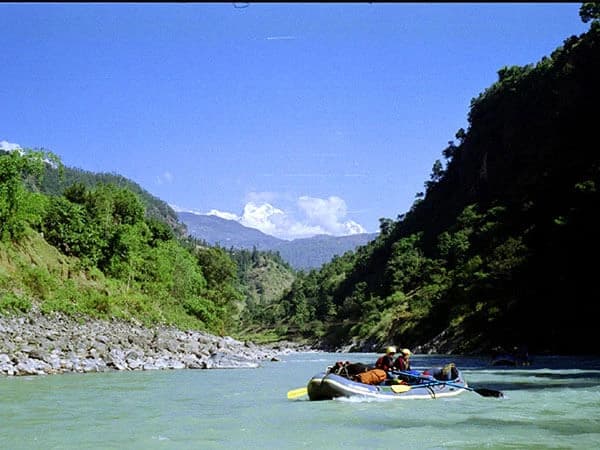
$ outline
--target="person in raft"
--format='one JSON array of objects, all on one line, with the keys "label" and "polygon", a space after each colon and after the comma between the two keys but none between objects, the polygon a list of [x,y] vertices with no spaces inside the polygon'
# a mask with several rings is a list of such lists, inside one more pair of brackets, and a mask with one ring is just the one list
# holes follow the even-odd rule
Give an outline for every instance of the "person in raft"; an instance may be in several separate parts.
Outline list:
[{"label": "person in raft", "polygon": [[385,349],[385,354],[378,358],[375,364],[375,368],[383,370],[387,372],[393,368],[394,362],[394,356],[396,352],[396,347],[390,346]]},{"label": "person in raft", "polygon": [[393,364],[393,368],[402,371],[407,371],[411,370],[410,363],[411,351],[406,348],[401,350],[400,354]]}]

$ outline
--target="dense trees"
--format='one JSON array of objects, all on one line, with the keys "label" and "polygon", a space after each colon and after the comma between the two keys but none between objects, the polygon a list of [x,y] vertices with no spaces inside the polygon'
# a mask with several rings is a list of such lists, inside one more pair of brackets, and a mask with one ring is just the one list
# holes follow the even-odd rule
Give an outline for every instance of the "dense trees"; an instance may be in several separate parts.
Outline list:
[{"label": "dense trees", "polygon": [[230,248],[227,253],[237,264],[237,277],[243,298],[240,304],[240,311],[241,329],[247,332],[258,333],[262,334],[253,338],[264,339],[265,335],[269,335],[274,339],[285,337],[288,330],[288,325],[284,323],[287,316],[284,311],[280,302],[281,298],[290,287],[295,277],[295,273],[288,263],[284,261],[278,252],[270,251],[260,251],[255,248],[248,250]]},{"label": "dense trees", "polygon": [[[58,171],[60,162],[57,157],[46,152],[26,150],[0,153],[0,231],[6,252],[17,252],[18,258],[38,258],[39,249],[28,256],[12,248],[10,242],[24,246],[26,238],[38,242],[31,232],[38,231],[45,241],[71,260],[63,264],[63,269],[50,268],[53,263],[46,262],[33,269],[25,267],[7,277],[0,277],[0,296],[14,299],[21,291],[29,292],[30,300],[40,302],[43,310],[61,310],[68,313],[84,313],[93,315],[136,317],[149,322],[166,322],[182,326],[208,329],[215,332],[232,331],[236,322],[237,307],[241,300],[236,265],[223,249],[204,248],[176,237],[177,228],[163,218],[147,214],[146,206],[127,183],[108,183],[94,179],[89,172],[80,180],[73,178],[73,183],[59,190],[63,182]],[[45,168],[54,178],[54,184],[42,179]],[[65,278],[64,264],[68,266]],[[78,171],[68,171],[72,176]],[[40,190],[52,193],[34,192]]]},{"label": "dense trees", "polygon": [[[371,346],[392,341],[414,346],[444,335],[440,350],[471,351],[503,344],[528,343],[533,350],[595,352],[593,332],[600,311],[591,261],[599,251],[597,208],[600,177],[600,156],[597,151],[594,115],[582,112],[594,110],[600,101],[600,27],[593,24],[587,34],[567,38],[562,46],[536,64],[500,68],[497,81],[471,102],[468,130],[460,129],[442,152],[447,161],[446,169],[436,160],[424,194],[419,193],[412,209],[394,221],[383,218],[378,239],[304,277],[299,278],[283,301],[290,323],[308,323],[312,320],[322,320],[326,327],[318,338],[334,345],[355,342],[358,349],[375,349]],[[582,20],[598,22],[597,4],[583,4]]]},{"label": "dense trees", "polygon": [[287,327],[278,325],[285,316],[277,302],[292,283],[294,272],[277,252],[246,251],[213,247],[191,237],[182,237],[182,226],[171,209],[128,180],[114,174],[97,174],[61,166],[58,156],[42,151],[25,150],[0,153],[0,310],[26,310],[36,301],[44,311],[58,310],[70,314],[86,314],[108,317],[136,318],[147,323],[167,323],[179,326],[205,329],[219,333],[235,333],[243,329],[263,334],[256,339],[267,337],[269,327],[278,329],[269,339],[276,339],[286,333]]},{"label": "dense trees", "polygon": [[41,177],[45,160],[49,162],[56,161],[56,156],[49,152],[28,150],[4,151],[0,150],[0,240],[18,239],[24,231],[24,226],[27,220],[35,220],[35,217],[27,217],[31,214],[35,215],[35,211],[31,211],[32,207],[38,206],[42,200],[26,189],[25,181]]},{"label": "dense trees", "polygon": [[583,22],[586,23],[590,21],[595,21],[600,19],[600,3],[596,2],[584,2],[580,8],[580,16]]},{"label": "dense trees", "polygon": [[[183,237],[185,233],[185,226],[178,222],[177,215],[167,203],[153,196],[136,183],[120,175],[112,173],[96,173],[74,168],[60,166],[56,168],[52,166],[46,166],[43,178],[36,183],[35,189],[49,195],[66,195],[70,200],[80,203],[82,202],[69,197],[68,190],[87,188],[91,189],[98,185],[110,185],[126,189],[137,196],[145,208],[145,213],[148,218],[156,219],[165,224],[178,236]],[[73,191],[74,196],[78,194]]]}]

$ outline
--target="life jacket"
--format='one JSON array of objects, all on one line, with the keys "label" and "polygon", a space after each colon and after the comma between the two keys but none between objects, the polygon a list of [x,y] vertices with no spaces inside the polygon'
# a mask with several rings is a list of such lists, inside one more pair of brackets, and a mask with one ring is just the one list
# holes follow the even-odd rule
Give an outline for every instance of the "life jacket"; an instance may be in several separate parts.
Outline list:
[{"label": "life jacket", "polygon": [[410,366],[410,362],[405,360],[403,356],[399,356],[395,361],[393,367],[399,370],[403,371],[407,371],[411,369]]},{"label": "life jacket", "polygon": [[382,355],[384,356],[379,357],[375,364],[375,368],[383,370],[387,372],[388,371],[392,368],[393,364],[393,358],[387,355]]}]

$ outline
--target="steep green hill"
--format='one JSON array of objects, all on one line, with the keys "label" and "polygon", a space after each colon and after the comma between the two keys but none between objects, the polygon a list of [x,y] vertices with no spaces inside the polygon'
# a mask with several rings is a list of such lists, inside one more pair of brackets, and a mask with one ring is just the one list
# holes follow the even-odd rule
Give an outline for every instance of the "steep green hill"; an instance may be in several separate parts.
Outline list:
[{"label": "steep green hill", "polygon": [[111,184],[128,189],[136,194],[145,206],[147,216],[158,219],[167,223],[180,237],[186,234],[186,225],[179,221],[177,214],[166,202],[154,196],[135,182],[118,174],[112,173],[97,173],[77,168],[73,168],[65,166],[60,170],[56,167],[52,167],[48,166],[43,177],[37,187],[41,192],[51,195],[59,195],[63,193],[65,189],[76,183],[80,183],[87,188],[92,188],[100,184]]},{"label": "steep green hill", "polygon": [[253,334],[256,339],[276,339],[285,335],[287,328],[277,320],[281,315],[281,305],[279,301],[284,294],[289,290],[296,276],[290,265],[284,261],[278,253],[270,251],[266,252],[257,250],[231,249],[229,253],[238,266],[238,278],[240,282],[240,288],[245,299],[244,309],[240,315],[241,319],[241,330],[246,334]]},{"label": "steep green hill", "polygon": [[355,348],[372,349],[389,341],[441,351],[481,351],[497,345],[527,344],[534,351],[578,353],[596,351],[594,332],[600,311],[594,277],[594,259],[600,250],[598,213],[600,178],[600,155],[597,144],[595,111],[600,99],[600,24],[593,22],[589,33],[567,38],[562,46],[536,64],[501,68],[498,81],[471,102],[468,130],[460,130],[442,153],[448,163],[435,162],[423,196],[397,221],[383,221],[380,237],[352,255],[336,260],[294,286],[291,294],[283,300],[289,322],[301,325],[306,336],[314,336],[312,323],[317,320],[326,325],[324,342],[334,345],[356,343]]},{"label": "steep green hill", "polygon": [[[238,311],[243,298],[238,286],[236,265],[223,249],[204,246],[176,235],[165,219],[148,213],[143,200],[130,188],[129,183],[112,183],[120,177],[93,177],[87,186],[78,176],[76,182],[50,195],[45,193],[43,176],[61,169],[59,158],[49,152],[25,150],[0,153],[0,311],[26,311],[36,304],[44,311],[59,311],[72,315],[108,318],[136,319],[146,324],[164,323],[184,328],[201,329],[219,333],[236,331],[239,320]],[[101,178],[110,182],[99,182]]]}]

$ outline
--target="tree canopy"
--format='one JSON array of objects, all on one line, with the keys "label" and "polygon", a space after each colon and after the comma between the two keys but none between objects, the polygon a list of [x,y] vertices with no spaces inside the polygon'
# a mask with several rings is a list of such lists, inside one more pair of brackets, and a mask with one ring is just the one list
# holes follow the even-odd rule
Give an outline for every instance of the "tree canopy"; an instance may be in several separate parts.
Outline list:
[{"label": "tree canopy", "polygon": [[[472,100],[468,115],[469,129],[460,129],[442,152],[447,161],[446,169],[436,160],[424,193],[419,193],[411,209],[397,220],[381,219],[381,235],[374,241],[298,279],[283,300],[283,315],[307,336],[332,347],[351,345],[358,350],[374,350],[390,341],[442,351],[478,351],[498,345],[528,344],[535,351],[595,352],[593,332],[599,311],[591,261],[600,252],[597,215],[600,157],[596,151],[595,116],[581,111],[593,111],[600,102],[600,27],[592,26],[586,34],[566,38],[562,46],[535,64],[501,67],[497,81]],[[598,21],[598,3],[585,3],[581,9],[582,21]],[[563,308],[566,301],[574,307]]]}]

